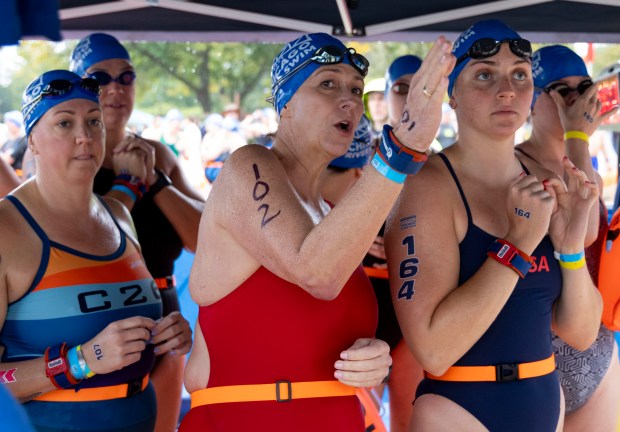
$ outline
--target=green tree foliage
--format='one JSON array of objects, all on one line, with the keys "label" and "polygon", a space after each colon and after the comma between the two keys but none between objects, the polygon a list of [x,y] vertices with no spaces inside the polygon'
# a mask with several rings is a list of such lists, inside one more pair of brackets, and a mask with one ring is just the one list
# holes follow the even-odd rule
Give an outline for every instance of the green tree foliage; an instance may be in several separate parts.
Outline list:
[{"label": "green tree foliage", "polygon": [[429,43],[403,42],[375,42],[371,43],[355,43],[347,44],[352,46],[369,60],[370,64],[369,75],[368,73],[367,81],[372,79],[384,77],[387,69],[392,62],[397,58],[401,56],[410,54],[415,55],[423,59],[426,54],[432,45]]},{"label": "green tree foliage", "polygon": [[195,111],[198,106],[202,112],[221,111],[226,103],[237,102],[249,110],[267,105],[264,99],[268,95],[272,60],[280,49],[280,45],[262,44],[217,43],[129,43],[128,47],[135,65],[141,76],[138,91],[140,105],[150,107],[152,111],[162,114],[172,107]]},{"label": "green tree foliage", "polygon": [[22,41],[18,48],[10,47],[0,48],[12,54],[4,53],[5,62],[10,64],[0,65],[2,74],[7,81],[6,83],[0,83],[0,112],[11,110],[20,109],[23,91],[32,80],[46,71],[57,69],[67,69],[72,48],[76,44],[57,43],[55,44],[43,41]]}]

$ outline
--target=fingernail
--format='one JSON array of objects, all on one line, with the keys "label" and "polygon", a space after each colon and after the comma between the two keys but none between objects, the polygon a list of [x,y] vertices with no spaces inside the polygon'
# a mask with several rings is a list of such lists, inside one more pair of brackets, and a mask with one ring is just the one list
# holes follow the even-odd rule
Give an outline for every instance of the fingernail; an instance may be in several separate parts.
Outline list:
[{"label": "fingernail", "polygon": [[151,336],[155,336],[157,333],[158,332],[154,329],[152,330],[151,331]]},{"label": "fingernail", "polygon": [[344,362],[338,361],[335,364],[335,368],[338,369],[342,369],[344,364],[342,363]]},{"label": "fingernail", "polygon": [[158,347],[155,347],[154,349],[154,353],[157,354],[162,350]]},{"label": "fingernail", "polygon": [[572,170],[577,171],[578,171],[578,168],[573,166],[572,169]]},{"label": "fingernail", "polygon": [[335,378],[339,379],[343,377],[343,373],[339,371],[336,371],[334,374]]},{"label": "fingernail", "polygon": [[169,354],[172,355],[176,355],[176,351],[174,349],[170,351]]},{"label": "fingernail", "polygon": [[348,356],[347,352],[341,352],[341,359],[345,360],[349,357]]}]

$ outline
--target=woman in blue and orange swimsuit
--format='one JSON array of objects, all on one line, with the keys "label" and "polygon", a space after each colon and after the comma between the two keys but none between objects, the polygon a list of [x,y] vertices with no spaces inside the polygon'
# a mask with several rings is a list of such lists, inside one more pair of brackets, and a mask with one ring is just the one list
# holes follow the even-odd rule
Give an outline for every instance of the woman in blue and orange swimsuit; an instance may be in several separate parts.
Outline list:
[{"label": "woman in blue and orange swimsuit", "polygon": [[[116,198],[130,210],[147,268],[155,280],[161,294],[164,314],[180,310],[176,286],[173,275],[174,263],[184,248],[195,252],[200,216],[204,207],[203,199],[187,179],[175,155],[167,145],[157,141],[144,139],[128,132],[127,125],[134,106],[136,87],[136,75],[129,52],[115,37],[104,33],[93,33],[79,41],[71,55],[70,70],[81,76],[96,79],[101,87],[100,103],[106,128],[105,153],[102,165],[95,177],[93,189],[95,193]],[[185,356],[160,356],[157,360],[157,367],[152,376],[157,396],[158,407],[157,432],[169,432],[177,427],[181,405],[182,379]],[[114,182],[123,172],[132,174],[149,186],[148,191],[138,199],[113,188]],[[135,152],[142,153],[144,157],[141,164],[128,163],[125,158]]]},{"label": "woman in blue and orange swimsuit", "polygon": [[[2,348],[0,367],[4,385],[22,401],[37,431],[153,431],[156,415],[156,400],[149,376],[157,354],[185,355],[191,347],[191,329],[177,311],[163,317],[160,294],[143,261],[129,214],[123,205],[114,199],[104,199],[92,193],[94,177],[103,162],[105,133],[98,97],[100,85],[92,79],[82,79],[73,72],[58,70],[45,73],[33,81],[24,92],[23,106],[28,144],[36,162],[37,174],[0,202],[0,344]],[[119,190],[139,194],[138,182],[129,176],[113,186]]]},{"label": "woman in blue and orange swimsuit", "polygon": [[585,349],[597,336],[602,308],[601,299],[588,274],[583,253],[588,214],[598,199],[598,188],[566,159],[563,164],[568,176],[567,183],[537,165],[522,165],[514,154],[514,133],[527,119],[533,91],[530,43],[500,21],[490,20],[476,23],[455,41],[456,66],[450,76],[449,99],[458,119],[459,137],[457,143],[430,159],[418,176],[408,181],[388,222],[386,241],[393,302],[407,343],[427,375],[417,389],[410,429],[417,432],[442,430],[547,432],[562,429],[563,401],[553,355],[551,329],[576,348]]},{"label": "woman in blue and orange swimsuit", "polygon": [[[391,360],[387,343],[374,339],[377,309],[372,288],[360,264],[398,194],[407,174],[414,174],[424,161],[425,152],[432,141],[440,120],[441,97],[408,99],[412,116],[388,135],[381,155],[377,154],[348,194],[332,210],[321,196],[321,177],[330,161],[346,153],[363,112],[363,80],[369,66],[366,59],[328,34],[306,34],[284,46],[272,65],[272,92],[281,123],[272,149],[250,144],[234,152],[225,164],[209,196],[201,222],[196,260],[189,280],[192,297],[200,306],[195,346],[186,367],[185,384],[192,397],[192,407],[181,424],[180,431],[314,431],[345,432],[364,431],[364,420],[354,387],[376,386],[386,377]],[[447,77],[453,64],[449,43],[442,37],[428,55],[412,88],[419,92],[425,82],[447,89]]]}]

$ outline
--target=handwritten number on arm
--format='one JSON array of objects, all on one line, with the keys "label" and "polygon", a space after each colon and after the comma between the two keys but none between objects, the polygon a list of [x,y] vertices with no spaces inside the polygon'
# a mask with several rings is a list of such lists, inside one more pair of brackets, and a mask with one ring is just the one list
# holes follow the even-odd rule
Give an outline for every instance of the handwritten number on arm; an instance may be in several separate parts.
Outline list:
[{"label": "handwritten number on arm", "polygon": [[[259,202],[261,201],[268,195],[270,188],[268,184],[260,179],[260,175],[258,167],[256,164],[253,164],[253,168],[256,180],[253,190],[253,197],[254,201]],[[280,214],[282,210],[279,210],[274,214],[270,216],[267,216],[269,211],[269,204],[263,203],[258,207],[257,212],[263,210],[263,214],[261,224],[261,229]]]}]

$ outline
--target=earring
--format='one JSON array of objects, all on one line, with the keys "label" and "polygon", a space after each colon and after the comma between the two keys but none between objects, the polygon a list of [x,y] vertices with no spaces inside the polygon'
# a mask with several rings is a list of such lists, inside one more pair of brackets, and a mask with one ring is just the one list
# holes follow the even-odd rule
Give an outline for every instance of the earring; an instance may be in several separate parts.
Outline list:
[{"label": "earring", "polygon": [[452,97],[449,101],[449,106],[454,110],[456,107],[456,103]]}]

